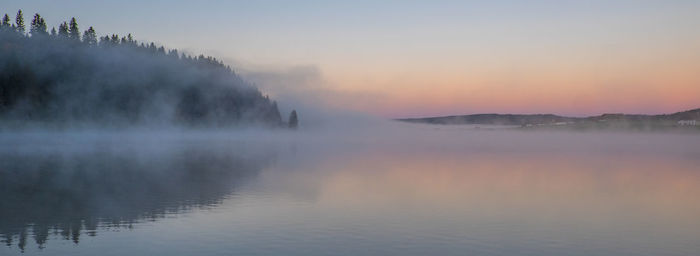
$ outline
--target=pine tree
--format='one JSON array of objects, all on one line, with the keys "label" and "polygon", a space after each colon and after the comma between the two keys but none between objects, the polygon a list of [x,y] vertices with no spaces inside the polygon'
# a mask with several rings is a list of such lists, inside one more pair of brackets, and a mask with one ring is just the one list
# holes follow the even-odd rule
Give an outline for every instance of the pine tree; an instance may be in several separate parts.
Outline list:
[{"label": "pine tree", "polygon": [[10,18],[9,15],[5,14],[2,20],[2,23],[0,23],[1,28],[4,29],[9,29],[11,26],[10,22]]},{"label": "pine tree", "polygon": [[30,34],[33,36],[37,35],[39,33],[37,32],[38,28],[39,24],[38,24],[41,17],[40,17],[38,13],[36,13],[33,18],[30,24]]},{"label": "pine tree", "polygon": [[47,29],[48,27],[44,18],[40,18],[38,24],[39,24],[38,29],[39,29],[38,31],[44,35],[46,35],[48,34]]},{"label": "pine tree", "polygon": [[110,39],[109,36],[105,35],[104,37],[100,37],[99,41],[99,45],[104,46],[108,45],[110,43]]},{"label": "pine tree", "polygon": [[289,123],[288,124],[290,129],[296,129],[298,126],[298,119],[296,110],[293,110],[290,115],[289,119]]},{"label": "pine tree", "polygon": [[127,40],[130,45],[134,46],[136,45],[136,41],[134,40],[132,35],[129,33],[127,36]]},{"label": "pine tree", "polygon": [[173,58],[175,59],[179,59],[179,55],[177,50],[176,49],[172,49],[170,50],[169,51],[167,55],[168,55],[168,56]]},{"label": "pine tree", "polygon": [[20,8],[17,14],[15,24],[16,25],[15,27],[16,31],[22,34],[26,33],[25,32],[25,27],[23,15],[23,14]]},{"label": "pine tree", "polygon": [[80,33],[76,19],[73,17],[70,22],[69,27],[69,38],[73,39],[74,40],[80,40]]},{"label": "pine tree", "polygon": [[36,13],[33,18],[33,19],[31,23],[30,32],[32,36],[47,35],[47,26],[44,19],[37,13]]},{"label": "pine tree", "polygon": [[52,27],[51,34],[49,34],[53,37],[57,36],[57,32],[55,28],[56,27]]},{"label": "pine tree", "polygon": [[69,36],[68,23],[64,21],[63,23],[59,25],[58,35],[61,37],[66,38]]},{"label": "pine tree", "polygon": [[83,42],[89,45],[96,45],[97,43],[97,38],[96,33],[93,27],[91,25],[88,30],[84,31],[83,40]]}]

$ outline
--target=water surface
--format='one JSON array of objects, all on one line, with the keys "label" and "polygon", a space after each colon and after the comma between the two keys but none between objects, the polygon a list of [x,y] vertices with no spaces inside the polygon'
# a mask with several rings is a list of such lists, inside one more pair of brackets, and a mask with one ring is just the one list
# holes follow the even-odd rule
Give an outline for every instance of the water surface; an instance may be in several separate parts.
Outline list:
[{"label": "water surface", "polygon": [[299,133],[270,134],[192,133],[123,133],[3,134],[0,138],[0,222],[0,255],[693,255],[700,250],[700,152],[700,138],[696,135],[563,133],[427,130],[404,133],[334,136]]}]

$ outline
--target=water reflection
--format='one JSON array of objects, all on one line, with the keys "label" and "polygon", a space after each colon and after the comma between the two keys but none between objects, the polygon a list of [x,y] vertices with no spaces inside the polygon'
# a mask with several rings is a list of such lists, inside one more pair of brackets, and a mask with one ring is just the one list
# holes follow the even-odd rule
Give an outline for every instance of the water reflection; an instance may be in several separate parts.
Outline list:
[{"label": "water reflection", "polygon": [[[187,135],[183,138],[147,139],[133,135],[125,139],[54,139],[50,137],[12,139],[0,137],[0,234],[9,247],[0,247],[0,254],[23,254],[80,255],[400,255],[695,255],[700,249],[700,168],[700,136],[631,134],[555,134],[490,132],[428,133],[429,137],[371,137],[345,140],[306,136],[300,131],[289,137],[248,136],[244,139],[227,139],[228,134],[212,136]],[[128,232],[104,232],[111,229],[122,230],[134,227]],[[30,244],[47,247],[40,251]]]},{"label": "water reflection", "polygon": [[103,141],[94,145],[81,145],[77,148],[59,146],[55,148],[38,147],[26,146],[20,149],[0,151],[0,236],[8,247],[15,245],[23,251],[31,239],[42,249],[51,235],[79,244],[82,235],[95,236],[100,229],[113,229],[132,228],[133,224],[144,221],[154,221],[172,214],[186,212],[194,208],[211,207],[217,205],[239,185],[254,176],[269,163],[273,155],[253,150],[207,142],[208,146],[192,143],[186,143],[150,148],[142,146],[132,147],[115,145],[115,141],[107,142]]}]

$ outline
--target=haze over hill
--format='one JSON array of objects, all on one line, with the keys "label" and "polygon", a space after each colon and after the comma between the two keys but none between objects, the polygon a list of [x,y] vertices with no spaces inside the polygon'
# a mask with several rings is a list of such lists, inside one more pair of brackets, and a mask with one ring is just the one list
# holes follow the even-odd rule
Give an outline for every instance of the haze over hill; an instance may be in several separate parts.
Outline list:
[{"label": "haze over hill", "polygon": [[405,122],[450,125],[472,124],[491,125],[500,125],[530,127],[557,127],[581,129],[643,129],[648,130],[663,129],[684,126],[700,128],[696,120],[700,120],[700,108],[691,110],[668,114],[655,115],[627,114],[618,113],[614,114],[605,114],[597,116],[581,117],[571,117],[548,114],[479,114],[433,117],[396,119]]},{"label": "haze over hill", "polygon": [[0,29],[0,118],[4,127],[24,126],[30,124],[58,126],[91,125],[113,127],[121,127],[137,125],[177,125],[201,127],[222,127],[255,125],[277,127],[283,124],[276,102],[264,95],[253,85],[245,81],[230,68],[215,58],[201,55],[195,57],[180,53],[176,50],[134,40],[131,35],[123,36],[115,35],[99,37],[93,27],[81,31],[75,18],[48,31],[48,26],[40,15],[36,14],[26,30],[21,10],[17,15],[14,23],[10,22],[9,14],[4,16]]}]

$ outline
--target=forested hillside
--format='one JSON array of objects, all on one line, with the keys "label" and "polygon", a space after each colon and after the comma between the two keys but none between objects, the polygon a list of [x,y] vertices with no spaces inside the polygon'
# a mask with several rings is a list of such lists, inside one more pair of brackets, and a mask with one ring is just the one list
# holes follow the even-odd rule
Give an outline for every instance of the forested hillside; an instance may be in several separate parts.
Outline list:
[{"label": "forested hillside", "polygon": [[12,22],[8,14],[4,16],[0,25],[0,126],[21,126],[29,124],[45,124],[63,126],[77,124],[113,126],[119,127],[142,124],[200,126],[228,126],[251,125],[280,126],[282,121],[276,104],[216,58],[181,54],[176,50],[137,41],[131,35],[121,36],[117,35],[99,36],[92,26],[81,32],[75,18],[49,30],[47,24],[39,14],[35,15],[26,27],[21,10]]}]

